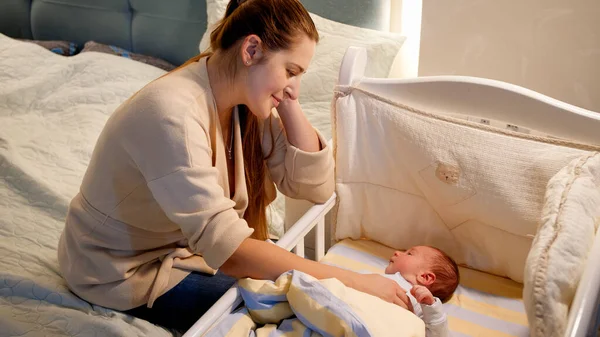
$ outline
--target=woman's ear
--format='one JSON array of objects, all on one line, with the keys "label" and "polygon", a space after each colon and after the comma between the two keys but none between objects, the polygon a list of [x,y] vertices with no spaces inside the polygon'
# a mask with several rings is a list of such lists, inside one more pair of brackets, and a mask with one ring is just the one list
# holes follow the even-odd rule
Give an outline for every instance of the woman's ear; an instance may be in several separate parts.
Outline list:
[{"label": "woman's ear", "polygon": [[246,65],[250,65],[258,63],[262,58],[263,56],[262,41],[259,36],[253,34],[248,36],[242,41],[241,52],[242,62]]},{"label": "woman's ear", "polygon": [[428,286],[433,284],[436,280],[436,276],[433,272],[429,271],[423,271],[417,275],[417,279],[418,283],[424,286]]}]

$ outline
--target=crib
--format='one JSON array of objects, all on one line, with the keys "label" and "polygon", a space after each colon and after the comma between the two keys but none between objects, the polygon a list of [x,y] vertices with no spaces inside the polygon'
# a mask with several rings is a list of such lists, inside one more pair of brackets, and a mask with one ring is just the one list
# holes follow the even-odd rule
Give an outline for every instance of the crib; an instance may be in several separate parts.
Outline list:
[{"label": "crib", "polygon": [[[595,336],[598,332],[598,311],[600,287],[600,236],[596,234],[600,220],[599,179],[600,114],[575,107],[524,88],[492,80],[456,76],[432,77],[399,80],[367,78],[363,74],[368,60],[364,49],[351,47],[344,56],[332,106],[333,144],[336,163],[336,192],[326,203],[309,208],[276,244],[305,257],[306,236],[313,231],[314,260],[350,269],[382,272],[392,251],[418,244],[431,244],[444,249],[461,264],[461,284],[452,299],[446,304],[451,336]],[[202,336],[243,303],[235,285],[183,336]],[[568,178],[571,171],[582,175],[590,171],[591,192],[586,202],[576,203],[560,183],[566,179],[574,191],[580,181]],[[564,284],[558,295],[551,292],[564,279],[552,277],[555,270],[569,271],[570,288]],[[559,219],[562,233],[553,236],[551,223]],[[563,260],[576,260],[571,265],[555,258],[566,251],[572,253]],[[564,248],[566,235],[572,244],[580,244],[580,249]],[[326,225],[331,226],[332,248],[326,237]],[[552,204],[554,192],[560,194],[559,206]],[[332,223],[325,224],[328,213]]]}]

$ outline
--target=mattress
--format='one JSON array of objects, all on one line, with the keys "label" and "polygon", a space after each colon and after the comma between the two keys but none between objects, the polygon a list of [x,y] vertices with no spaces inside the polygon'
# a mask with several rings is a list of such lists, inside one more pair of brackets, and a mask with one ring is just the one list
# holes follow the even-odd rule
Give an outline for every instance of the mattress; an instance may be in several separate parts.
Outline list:
[{"label": "mattress", "polygon": [[[506,337],[510,336],[523,337],[529,336],[528,324],[522,298],[522,285],[514,281],[489,274],[466,268],[460,267],[461,283],[452,298],[443,306],[448,316],[450,336],[455,337],[473,336],[500,337]],[[320,262],[356,271],[368,271],[376,273],[383,273],[394,250],[390,248],[372,241],[345,239],[334,245]]]}]

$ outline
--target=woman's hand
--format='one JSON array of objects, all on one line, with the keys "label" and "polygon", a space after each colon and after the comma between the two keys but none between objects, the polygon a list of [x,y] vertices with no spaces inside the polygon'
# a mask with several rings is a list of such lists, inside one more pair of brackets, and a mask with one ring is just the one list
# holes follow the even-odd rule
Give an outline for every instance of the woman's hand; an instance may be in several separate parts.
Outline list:
[{"label": "woman's hand", "polygon": [[320,143],[316,133],[314,129],[304,114],[297,99],[286,98],[282,100],[277,108],[277,111],[281,119],[289,143],[302,150],[308,152],[316,152],[321,150]]},{"label": "woman's hand", "polygon": [[380,298],[388,302],[396,304],[412,312],[413,310],[411,302],[406,294],[406,290],[399,286],[396,282],[378,274],[359,274],[359,278],[358,282],[353,288]]},{"label": "woman's hand", "polygon": [[282,119],[288,118],[291,114],[293,119],[294,115],[299,114],[303,114],[299,101],[296,99],[292,99],[288,97],[285,97],[279,104],[277,108],[276,108],[279,114]]}]

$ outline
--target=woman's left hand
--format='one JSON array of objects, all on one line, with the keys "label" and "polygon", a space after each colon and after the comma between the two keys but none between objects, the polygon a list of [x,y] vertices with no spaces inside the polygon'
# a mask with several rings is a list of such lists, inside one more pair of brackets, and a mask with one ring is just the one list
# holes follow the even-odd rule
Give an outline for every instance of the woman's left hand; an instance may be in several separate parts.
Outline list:
[{"label": "woman's left hand", "polygon": [[300,104],[297,99],[292,99],[288,97],[281,101],[277,108],[277,110],[283,124],[286,134],[289,143],[302,150],[308,152],[317,152],[321,150],[320,143],[315,131],[303,112]]},{"label": "woman's left hand", "polygon": [[294,118],[294,115],[304,115],[299,102],[297,99],[291,99],[286,97],[286,98],[282,100],[279,104],[277,108],[276,108],[282,120],[288,118]]}]

